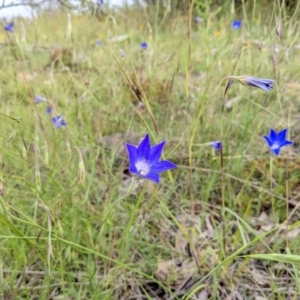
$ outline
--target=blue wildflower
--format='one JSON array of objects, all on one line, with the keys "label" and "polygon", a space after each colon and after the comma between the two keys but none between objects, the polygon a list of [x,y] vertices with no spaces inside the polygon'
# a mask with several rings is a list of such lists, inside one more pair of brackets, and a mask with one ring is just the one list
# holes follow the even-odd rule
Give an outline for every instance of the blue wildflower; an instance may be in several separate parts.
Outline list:
[{"label": "blue wildflower", "polygon": [[272,129],[270,129],[270,131],[269,136],[264,136],[264,138],[266,141],[271,151],[277,156],[278,156],[282,147],[287,146],[293,144],[291,141],[286,140],[287,129],[283,129],[283,130],[277,133]]},{"label": "blue wildflower", "polygon": [[101,40],[97,40],[96,43],[99,47],[100,46],[102,45],[102,41]]},{"label": "blue wildflower", "polygon": [[239,76],[237,77],[232,77],[232,79],[235,79],[245,85],[254,87],[259,88],[265,91],[269,91],[273,89],[273,88],[272,84],[276,81],[275,80],[262,78],[257,78],[249,76]]},{"label": "blue wildflower", "polygon": [[52,112],[52,107],[48,106],[45,111],[45,113],[50,115]]},{"label": "blue wildflower", "polygon": [[146,42],[142,42],[140,45],[143,50],[145,50],[149,47],[148,46]]},{"label": "blue wildflower", "polygon": [[211,142],[210,145],[211,147],[218,151],[220,151],[222,146],[221,142],[219,141],[213,141],[215,142]]},{"label": "blue wildflower", "polygon": [[64,126],[67,126],[67,124],[65,120],[64,120],[62,116],[56,116],[58,117],[54,117],[53,116],[52,121],[54,125],[57,129]]},{"label": "blue wildflower", "polygon": [[10,22],[10,23],[4,26],[4,28],[5,30],[13,33],[14,31],[14,22]]},{"label": "blue wildflower", "polygon": [[97,0],[97,5],[99,5],[99,6],[104,4],[104,1],[102,0]]},{"label": "blue wildflower", "polygon": [[235,29],[233,30],[239,29],[242,25],[242,21],[238,20],[234,20],[232,23],[232,29]]},{"label": "blue wildflower", "polygon": [[35,95],[34,98],[35,99],[34,103],[38,103],[47,101],[47,99],[39,95]]},{"label": "blue wildflower", "polygon": [[165,144],[165,141],[151,147],[149,136],[147,133],[143,139],[138,146],[126,144],[127,151],[129,156],[129,162],[130,164],[129,171],[133,174],[140,178],[148,179],[153,181],[159,184],[160,177],[159,173],[172,169],[176,168],[177,165],[167,160],[163,160],[159,161]]}]

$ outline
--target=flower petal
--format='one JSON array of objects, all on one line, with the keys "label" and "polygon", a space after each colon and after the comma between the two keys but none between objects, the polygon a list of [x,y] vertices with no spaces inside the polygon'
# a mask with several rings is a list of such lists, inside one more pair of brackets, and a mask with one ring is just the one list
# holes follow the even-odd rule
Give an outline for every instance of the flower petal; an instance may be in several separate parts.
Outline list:
[{"label": "flower petal", "polygon": [[214,149],[218,151],[221,150],[222,145],[220,141],[215,141],[210,143],[211,147],[215,148]]},{"label": "flower petal", "polygon": [[146,159],[150,161],[152,165],[158,162],[160,158],[166,141],[164,141],[154,146],[152,146],[150,150],[147,158]]},{"label": "flower petal", "polygon": [[279,155],[281,148],[279,147],[275,149],[271,149],[271,150],[277,157]]},{"label": "flower petal", "polygon": [[242,79],[242,80],[246,85],[256,87],[266,91],[269,91],[273,89],[273,87],[272,85],[275,81],[271,79],[259,78],[252,77],[248,76],[247,76]]},{"label": "flower petal", "polygon": [[270,131],[269,135],[270,139],[272,142],[272,143],[277,139],[277,135],[276,131],[275,131],[272,129],[270,129]]},{"label": "flower petal", "polygon": [[263,136],[267,143],[270,149],[272,147],[273,143],[273,142],[270,138],[269,136]]},{"label": "flower petal", "polygon": [[10,32],[14,32],[14,23],[12,22],[4,26],[4,28],[5,30]]},{"label": "flower petal", "polygon": [[131,173],[140,177],[140,174],[137,170],[136,166],[130,162],[129,171]]},{"label": "flower petal", "polygon": [[173,169],[177,167],[177,165],[167,160],[163,160],[163,161],[158,162],[151,167],[151,169],[150,173],[158,173],[166,171],[170,169]]},{"label": "flower petal", "polygon": [[280,143],[285,141],[287,132],[287,129],[284,129],[277,134],[277,139]]},{"label": "flower petal", "polygon": [[149,134],[146,134],[146,136],[144,138],[140,143],[137,148],[137,153],[138,157],[142,158],[140,157],[146,158],[147,156],[148,151],[149,151],[151,146],[150,141]]},{"label": "flower petal", "polygon": [[242,23],[242,21],[238,20],[234,20],[232,23],[232,27],[233,29],[237,29],[241,27]]},{"label": "flower petal", "polygon": [[286,146],[293,144],[293,142],[287,140],[283,141],[280,145],[280,148]]},{"label": "flower petal", "polygon": [[264,78],[259,78],[253,77],[251,78],[255,81],[258,81],[265,84],[271,84],[275,82],[275,80]]},{"label": "flower petal", "polygon": [[137,172],[135,165],[136,162],[138,157],[138,152],[136,146],[129,144],[125,144],[128,154],[129,157],[130,169],[134,170],[134,169],[136,170],[132,173]]},{"label": "flower petal", "polygon": [[56,128],[59,128],[59,118],[60,120],[61,116],[56,116],[58,117],[53,117],[52,120],[53,123]]},{"label": "flower petal", "polygon": [[52,112],[52,107],[47,107],[45,111],[46,114],[51,114]]},{"label": "flower petal", "polygon": [[266,91],[271,91],[269,90],[273,89],[273,87],[265,83],[257,81],[253,81],[252,87],[253,86],[259,88]]},{"label": "flower petal", "polygon": [[142,42],[140,45],[142,49],[146,50],[148,47],[148,46],[146,42]]},{"label": "flower petal", "polygon": [[160,179],[160,178],[159,174],[154,173],[150,173],[145,176],[143,176],[143,178],[148,179],[157,183],[159,183]]}]

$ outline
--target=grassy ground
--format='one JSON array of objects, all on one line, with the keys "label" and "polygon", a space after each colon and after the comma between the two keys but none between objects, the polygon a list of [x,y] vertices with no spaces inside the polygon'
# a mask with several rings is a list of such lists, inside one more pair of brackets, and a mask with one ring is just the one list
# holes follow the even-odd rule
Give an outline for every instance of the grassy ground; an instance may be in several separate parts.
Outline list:
[{"label": "grassy ground", "polygon": [[[300,299],[299,270],[299,212],[298,207],[300,162],[298,158],[299,130],[299,25],[294,17],[286,17],[278,7],[266,20],[266,13],[258,7],[251,10],[246,5],[238,16],[224,12],[215,18],[206,16],[203,22],[196,23],[192,15],[165,17],[156,11],[124,11],[105,16],[100,20],[93,16],[72,16],[72,30],[67,31],[67,14],[42,15],[34,21],[16,20],[14,33],[1,32],[0,73],[0,146],[1,178],[0,233],[0,299],[284,299]],[[131,178],[128,172],[128,159],[124,146],[125,142],[136,144],[148,131],[153,143],[168,140],[163,154],[178,165],[177,169],[163,175],[160,185],[139,181],[130,189]],[[234,83],[227,92],[225,109],[222,113],[223,96],[227,81],[222,79],[232,74],[249,75],[277,80],[273,91],[268,92]],[[262,136],[269,133],[270,128],[279,129],[287,128],[294,145],[283,149],[279,158],[272,157]],[[222,171],[219,154],[208,145],[214,140],[222,140],[224,159]],[[51,117],[62,115],[68,126],[57,129],[52,124]],[[243,19],[242,28],[232,31],[231,21],[237,17]],[[133,88],[142,91],[143,104],[137,100],[129,86],[128,78]],[[158,130],[157,134],[143,102],[150,105]],[[284,34],[281,42],[275,32],[276,18]],[[34,103],[35,94],[47,98],[46,102]],[[143,51],[139,44],[145,40],[149,48]],[[47,107],[52,107],[52,116],[45,113]],[[120,48],[127,54],[121,58]]]}]

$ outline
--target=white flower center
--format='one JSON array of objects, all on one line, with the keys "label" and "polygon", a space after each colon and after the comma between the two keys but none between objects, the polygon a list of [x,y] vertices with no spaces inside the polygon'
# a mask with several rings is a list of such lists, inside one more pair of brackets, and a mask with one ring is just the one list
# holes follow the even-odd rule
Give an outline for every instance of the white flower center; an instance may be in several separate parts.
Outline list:
[{"label": "white flower center", "polygon": [[280,148],[280,146],[278,142],[276,142],[272,145],[271,149],[275,150],[276,149]]},{"label": "white flower center", "polygon": [[138,172],[143,176],[147,175],[149,173],[150,169],[149,163],[144,159],[137,161],[135,165]]}]

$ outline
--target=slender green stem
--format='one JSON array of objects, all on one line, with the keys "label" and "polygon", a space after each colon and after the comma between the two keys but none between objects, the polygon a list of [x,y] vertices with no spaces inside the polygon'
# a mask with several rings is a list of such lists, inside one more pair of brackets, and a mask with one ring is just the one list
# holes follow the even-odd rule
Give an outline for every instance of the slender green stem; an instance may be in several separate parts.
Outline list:
[{"label": "slender green stem", "polygon": [[[126,227],[126,228],[123,240],[122,241],[120,249],[123,251],[124,248],[124,244],[126,240],[126,243],[130,242],[130,239],[128,239],[128,236],[136,215],[139,207],[144,195],[145,189],[148,183],[148,180],[143,187],[143,189],[138,198],[134,207],[134,209],[131,214],[130,217],[130,219]],[[125,246],[127,250],[127,244],[126,246]],[[126,254],[126,251],[125,252]]]},{"label": "slender green stem", "polygon": [[286,249],[289,249],[288,233],[289,231],[289,193],[290,189],[289,184],[289,159],[287,159],[287,161],[285,169],[285,181],[286,193],[285,197],[286,209]]},{"label": "slender green stem", "polygon": [[256,0],[254,0],[253,3],[252,18],[251,23],[251,27],[254,22],[256,13]]},{"label": "slender green stem", "polygon": [[124,199],[129,195],[130,195],[131,192],[137,179],[134,177],[133,177],[130,185],[128,190],[125,195],[119,198],[114,201],[111,208],[109,212],[104,219],[101,225],[100,224],[100,228],[104,225],[107,219],[110,215],[116,204],[120,202],[120,201]]},{"label": "slender green stem", "polygon": [[223,152],[223,146],[221,141],[220,158],[221,176],[221,188],[222,206],[222,212],[223,230],[223,244],[224,260],[226,257],[226,230],[225,207],[225,188],[224,175],[224,171]]},{"label": "slender green stem", "polygon": [[275,208],[275,206],[273,194],[273,180],[272,176],[273,172],[273,162],[274,158],[271,154],[270,157],[270,184],[271,198],[272,212],[274,225],[276,223]]}]

